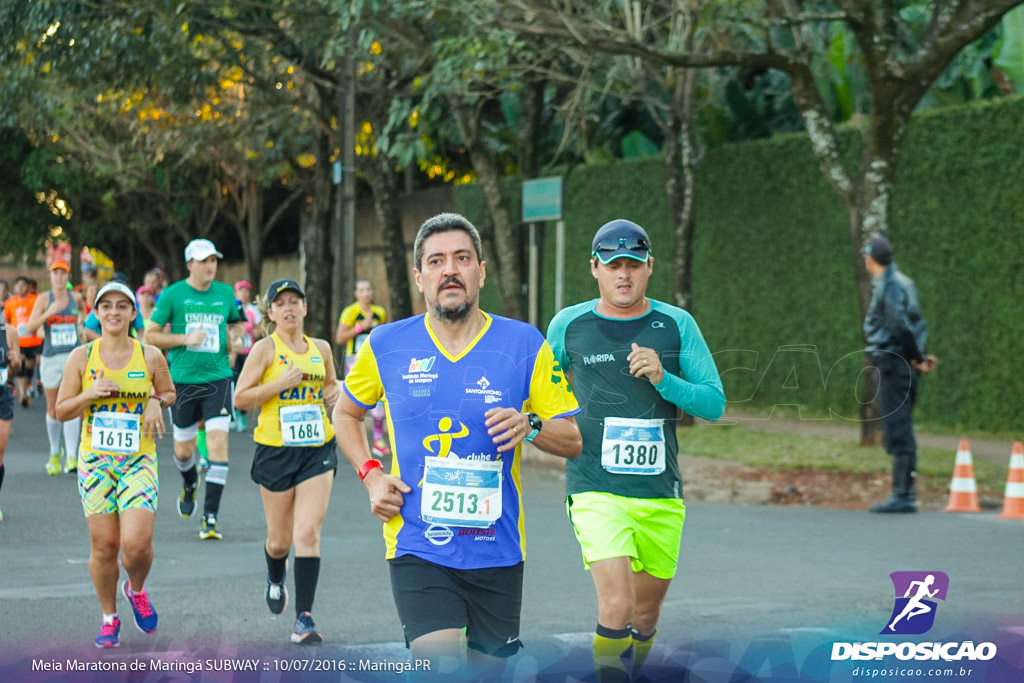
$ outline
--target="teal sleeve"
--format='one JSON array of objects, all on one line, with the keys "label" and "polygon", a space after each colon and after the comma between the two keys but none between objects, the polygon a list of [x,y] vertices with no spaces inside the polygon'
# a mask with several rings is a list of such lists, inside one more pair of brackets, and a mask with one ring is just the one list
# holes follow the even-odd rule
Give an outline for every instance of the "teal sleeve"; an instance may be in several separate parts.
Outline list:
[{"label": "teal sleeve", "polygon": [[571,382],[569,375],[572,369],[569,356],[566,347],[566,331],[572,322],[593,309],[594,301],[590,301],[577,304],[561,310],[554,317],[549,323],[546,340],[552,351],[557,367],[565,376],[571,388]]},{"label": "teal sleeve", "polygon": [[560,366],[564,374],[570,370],[569,358],[566,351],[565,340],[565,333],[569,323],[573,317],[569,313],[569,309],[563,309],[550,321],[547,332],[547,342],[553,353],[555,360]]},{"label": "teal sleeve", "polygon": [[662,398],[677,406],[689,414],[711,421],[717,420],[724,412],[726,399],[720,377],[710,351],[696,323],[690,315],[681,309],[667,306],[663,308],[659,307],[662,311],[676,320],[680,335],[680,351],[679,362],[681,377],[666,372],[661,382],[655,386]]}]

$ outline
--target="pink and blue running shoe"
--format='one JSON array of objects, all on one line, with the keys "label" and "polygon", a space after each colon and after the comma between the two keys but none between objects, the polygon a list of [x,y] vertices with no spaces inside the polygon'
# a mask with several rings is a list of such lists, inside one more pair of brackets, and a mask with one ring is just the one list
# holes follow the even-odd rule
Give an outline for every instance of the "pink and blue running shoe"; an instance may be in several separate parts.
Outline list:
[{"label": "pink and blue running shoe", "polygon": [[128,598],[133,610],[135,623],[139,630],[145,633],[152,633],[157,630],[158,616],[149,600],[145,590],[134,592],[130,589],[130,580],[126,579],[123,584],[123,593]]},{"label": "pink and blue running shoe", "polygon": [[105,620],[101,620],[101,628],[95,640],[95,644],[97,648],[111,648],[120,646],[119,639],[120,619],[115,616],[112,622],[108,624]]}]

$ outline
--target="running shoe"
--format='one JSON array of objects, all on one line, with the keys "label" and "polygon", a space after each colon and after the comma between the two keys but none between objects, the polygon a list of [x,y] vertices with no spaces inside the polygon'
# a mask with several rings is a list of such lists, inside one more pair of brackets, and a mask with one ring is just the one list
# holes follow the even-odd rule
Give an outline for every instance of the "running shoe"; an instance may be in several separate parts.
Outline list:
[{"label": "running shoe", "polygon": [[390,451],[387,442],[382,438],[374,441],[372,449],[375,454],[381,456],[386,456],[390,454]]},{"label": "running shoe", "polygon": [[28,408],[30,405],[31,401],[30,397],[26,395],[21,397],[20,402],[20,403],[23,408]]},{"label": "running shoe", "polygon": [[46,467],[47,474],[53,476],[61,474],[61,452],[50,454]]},{"label": "running shoe", "polygon": [[122,585],[123,592],[131,604],[134,614],[135,623],[139,630],[145,633],[151,633],[155,632],[157,628],[158,616],[147,596],[145,589],[136,593],[130,589],[130,580],[126,578]]},{"label": "running shoe", "polygon": [[281,614],[287,606],[288,596],[285,584],[286,571],[280,582],[276,583],[271,582],[269,575],[267,577],[266,600],[269,610],[274,614]]},{"label": "running shoe", "polygon": [[77,451],[74,453],[68,454],[65,460],[64,470],[63,468],[64,473],[72,473],[77,472]]},{"label": "running shoe", "polygon": [[322,636],[317,630],[309,611],[299,614],[294,625],[293,632],[291,639],[293,643],[306,645],[318,643],[322,641]]},{"label": "running shoe", "polygon": [[101,628],[95,640],[95,644],[97,648],[111,648],[120,646],[119,639],[120,619],[115,616],[112,622],[108,624],[105,620],[101,620]]},{"label": "running shoe", "polygon": [[206,540],[211,539],[218,540],[222,539],[222,535],[218,529],[216,517],[211,514],[206,514],[201,521],[201,529],[199,533],[199,538],[202,540]]},{"label": "running shoe", "polygon": [[195,510],[196,505],[195,500],[196,486],[191,487],[184,485],[177,504],[179,516],[186,520],[192,515]]}]

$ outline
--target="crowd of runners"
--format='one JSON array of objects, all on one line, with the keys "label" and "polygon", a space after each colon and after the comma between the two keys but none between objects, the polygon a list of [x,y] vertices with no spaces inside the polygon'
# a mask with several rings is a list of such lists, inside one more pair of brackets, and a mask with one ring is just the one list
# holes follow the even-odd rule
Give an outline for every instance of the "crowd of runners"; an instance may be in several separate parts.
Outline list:
[{"label": "crowd of runners", "polygon": [[[221,254],[209,240],[195,239],[184,249],[187,277],[168,286],[157,269],[135,290],[120,278],[72,289],[66,261],[50,264],[50,288],[26,304],[27,283],[19,279],[5,309],[0,351],[0,488],[3,482],[3,457],[16,399],[26,405],[34,379],[28,363],[39,358],[39,377],[47,402],[48,474],[76,472],[91,541],[89,569],[103,613],[96,647],[119,646],[118,592],[128,601],[137,627],[147,634],[157,630],[158,615],[146,591],[158,498],[157,441],[169,431],[180,482],[172,486],[181,518],[198,517],[198,539],[222,539],[218,516],[229,472],[228,441],[231,430],[245,431],[247,414],[256,416],[250,477],[259,487],[266,518],[264,597],[270,612],[280,615],[289,605],[289,553],[296,619],[290,640],[303,645],[322,641],[311,614],[320,571],[320,538],[339,461],[344,456],[367,489],[370,511],[383,522],[383,544],[396,605],[411,657],[434,662],[453,657],[468,675],[494,676],[518,650],[525,539],[520,472],[522,443],[567,459],[566,509],[597,592],[594,663],[602,682],[634,678],[653,644],[662,601],[675,574],[685,513],[674,426],[683,412],[714,421],[722,414],[726,400],[710,351],[690,314],[646,296],[654,261],[650,239],[642,227],[624,219],[598,229],[587,257],[599,296],[556,314],[546,336],[530,325],[481,311],[477,297],[487,278],[477,229],[460,215],[444,213],[425,222],[414,240],[413,273],[427,313],[391,323],[367,280],[358,280],[353,303],[340,316],[333,342],[343,346],[343,372],[338,372],[329,340],[308,337],[303,328],[309,306],[319,305],[295,279],[281,279],[258,291],[246,280],[231,286],[216,280]],[[367,411],[374,419],[371,439],[362,424]]]}]

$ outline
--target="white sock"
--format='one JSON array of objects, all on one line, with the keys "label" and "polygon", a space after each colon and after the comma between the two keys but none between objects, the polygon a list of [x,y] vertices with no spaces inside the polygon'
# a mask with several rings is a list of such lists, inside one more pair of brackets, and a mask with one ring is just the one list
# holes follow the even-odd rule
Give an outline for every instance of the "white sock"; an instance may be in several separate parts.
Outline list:
[{"label": "white sock", "polygon": [[69,459],[73,457],[77,454],[79,446],[81,426],[81,418],[76,418],[67,422],[63,423],[63,430],[66,452]]},{"label": "white sock", "polygon": [[58,420],[47,415],[46,418],[46,427],[50,448],[50,454],[57,454],[60,450],[60,445],[61,429],[62,423]]},{"label": "white sock", "polygon": [[118,613],[116,612],[109,615],[104,613],[103,618],[104,623],[109,624],[113,624],[114,619],[118,618]]}]

